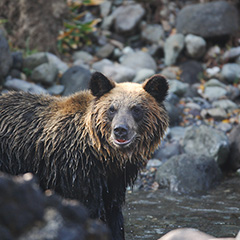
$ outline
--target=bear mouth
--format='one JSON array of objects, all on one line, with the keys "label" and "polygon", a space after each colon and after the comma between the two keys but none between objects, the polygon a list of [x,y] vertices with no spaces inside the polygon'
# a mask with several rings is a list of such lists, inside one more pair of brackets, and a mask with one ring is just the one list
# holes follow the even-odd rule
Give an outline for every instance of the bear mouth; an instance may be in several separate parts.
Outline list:
[{"label": "bear mouth", "polygon": [[132,142],[134,138],[134,136],[129,139],[114,139],[114,144],[118,146],[123,147],[129,146]]}]

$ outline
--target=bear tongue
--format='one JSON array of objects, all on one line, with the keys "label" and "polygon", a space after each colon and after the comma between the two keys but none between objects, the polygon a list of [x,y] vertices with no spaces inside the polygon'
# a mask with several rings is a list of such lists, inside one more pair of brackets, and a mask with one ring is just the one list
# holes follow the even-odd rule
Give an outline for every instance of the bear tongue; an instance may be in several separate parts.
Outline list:
[{"label": "bear tongue", "polygon": [[118,142],[123,143],[127,141],[128,140],[122,139],[117,139]]}]

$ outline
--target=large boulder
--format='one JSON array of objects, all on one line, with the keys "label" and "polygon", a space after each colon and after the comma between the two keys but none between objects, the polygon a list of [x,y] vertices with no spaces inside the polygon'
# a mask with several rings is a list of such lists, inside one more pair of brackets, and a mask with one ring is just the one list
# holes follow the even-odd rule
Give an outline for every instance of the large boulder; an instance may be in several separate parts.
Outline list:
[{"label": "large boulder", "polygon": [[184,154],[174,156],[161,165],[157,171],[156,176],[156,181],[159,183],[160,187],[166,187],[175,192],[188,193],[193,193],[205,191],[212,187],[216,185],[221,178],[221,171],[218,165],[214,160],[214,159],[206,156],[200,155]]},{"label": "large boulder", "polygon": [[189,33],[197,35],[206,38],[220,37],[233,34],[238,30],[238,12],[236,8],[228,2],[224,1],[218,1],[214,2],[204,3],[189,5],[183,8],[179,13],[177,17],[177,25],[176,23],[177,32],[184,34],[189,34]]},{"label": "large boulder", "polygon": [[89,239],[96,240],[109,240],[109,233],[106,227],[101,223],[99,221],[90,219],[87,211],[83,206],[76,201],[64,200],[49,191],[44,194],[39,188],[32,174],[28,173],[22,176],[14,177],[0,173],[0,227],[0,233],[1,239],[5,239],[12,240],[16,239],[23,240],[32,240],[36,239],[41,240],[53,240],[57,239],[61,240],[65,239],[74,240],[85,240]]},{"label": "large boulder", "polygon": [[189,127],[185,133],[185,135],[183,141],[183,147],[185,152],[189,154],[205,155],[206,156],[215,159],[216,162],[221,166],[225,163],[228,157],[229,151],[229,141],[227,137],[224,133],[213,128],[209,126],[203,125],[199,126],[193,126]]}]

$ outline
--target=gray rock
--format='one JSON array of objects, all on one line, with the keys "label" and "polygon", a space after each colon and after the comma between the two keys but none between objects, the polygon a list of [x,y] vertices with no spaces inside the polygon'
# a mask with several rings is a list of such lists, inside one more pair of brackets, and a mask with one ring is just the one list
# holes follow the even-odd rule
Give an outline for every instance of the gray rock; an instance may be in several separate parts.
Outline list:
[{"label": "gray rock", "polygon": [[23,53],[19,51],[20,52],[12,52],[12,56],[13,62],[12,67],[13,69],[22,70],[23,62]]},{"label": "gray rock", "polygon": [[112,2],[110,1],[104,1],[104,2],[100,4],[100,13],[102,17],[107,17],[109,14],[111,10],[112,4]]},{"label": "gray rock", "polygon": [[169,122],[170,126],[174,126],[178,124],[180,121],[181,111],[182,110],[169,102],[166,101],[164,104],[166,108],[169,118]]},{"label": "gray rock", "polygon": [[88,89],[89,84],[91,76],[91,75],[90,71],[82,67],[78,66],[74,66],[70,68],[62,75],[62,76],[60,79],[60,84],[64,85],[65,87],[63,94],[65,96],[69,95],[78,91]]},{"label": "gray rock", "polygon": [[220,108],[213,108],[209,109],[203,109],[200,114],[202,118],[209,118],[211,117],[215,119],[216,120],[220,121],[227,118],[228,117],[227,113],[224,109]]},{"label": "gray rock", "polygon": [[140,22],[143,17],[145,13],[145,9],[139,4],[131,4],[129,5],[121,6],[116,9],[112,14],[115,20],[114,28],[116,32],[128,35],[136,31]]},{"label": "gray rock", "polygon": [[72,239],[85,240],[89,239],[96,240],[109,240],[109,232],[106,227],[98,221],[89,218],[87,210],[80,204],[76,201],[64,200],[49,191],[47,196],[38,188],[36,181],[30,173],[25,174],[21,176],[14,177],[0,173],[0,189],[1,193],[0,198],[1,205],[0,206],[0,233],[1,239],[5,239],[12,240],[16,239],[23,240],[39,240]]},{"label": "gray rock", "polygon": [[185,154],[173,157],[161,165],[158,170],[156,174],[156,180],[160,186],[169,188],[172,192],[188,193],[198,193],[206,191],[218,184],[222,176],[221,171],[218,166],[214,159],[206,156],[201,155]]},{"label": "gray rock", "polygon": [[135,76],[136,74],[136,72],[132,69],[126,66],[121,65],[121,64],[116,63],[112,65],[107,65],[103,66],[103,67],[101,72],[109,78],[115,81],[116,82],[120,83],[121,82],[131,82]]},{"label": "gray rock", "polygon": [[4,79],[8,73],[10,69],[12,66],[13,61],[11,53],[6,38],[5,38],[2,30],[0,30],[0,86],[2,82],[3,84]]},{"label": "gray rock", "polygon": [[221,98],[227,95],[227,90],[221,87],[215,86],[208,86],[210,87],[206,87],[204,90],[203,96],[204,98],[210,100],[208,101],[213,101]]},{"label": "gray rock", "polygon": [[147,169],[154,168],[158,168],[162,163],[160,160],[156,159],[150,159],[147,163],[146,167]]},{"label": "gray rock", "polygon": [[232,128],[232,125],[230,123],[220,122],[216,127],[216,129],[220,130],[226,133],[230,132]]},{"label": "gray rock", "polygon": [[47,90],[50,95],[61,95],[63,92],[65,88],[63,85],[55,85],[47,89]]},{"label": "gray rock", "polygon": [[155,71],[151,69],[142,69],[140,70],[139,70],[133,80],[133,82],[142,83],[148,78],[149,78],[156,73],[155,72]]},{"label": "gray rock", "polygon": [[227,136],[222,132],[212,128],[213,127],[202,125],[200,126],[193,126],[188,128],[185,134],[183,141],[183,147],[185,152],[191,154],[204,155],[211,158],[215,159],[215,160],[220,166],[224,164],[226,162],[229,152],[229,142]]},{"label": "gray rock", "polygon": [[107,58],[111,56],[112,55],[115,48],[113,45],[108,43],[109,44],[107,44],[102,47],[97,51],[96,56],[100,58]]},{"label": "gray rock", "polygon": [[195,59],[199,59],[200,58],[204,55],[206,48],[206,42],[203,38],[192,34],[188,34],[185,38],[185,44],[187,52],[187,54],[191,57]]},{"label": "gray rock", "polygon": [[142,69],[142,68],[149,69],[156,71],[157,67],[155,60],[146,52],[140,51],[135,51],[137,52],[130,53],[122,56],[121,60],[120,60],[122,65],[126,66],[133,69],[134,70],[138,71]]},{"label": "gray rock", "polygon": [[40,65],[44,63],[48,63],[49,61],[46,53],[44,52],[38,52],[40,53],[36,53],[28,56],[23,59],[23,69],[33,70],[35,68]]},{"label": "gray rock", "polygon": [[169,136],[172,141],[176,141],[177,142],[181,141],[184,137],[185,136],[186,128],[178,126],[174,126],[176,127],[171,127],[170,129]]},{"label": "gray rock", "polygon": [[177,96],[182,97],[186,92],[189,86],[189,84],[181,82],[182,81],[176,80],[170,80],[168,81],[169,85],[169,92],[172,93],[176,94]]},{"label": "gray rock", "polygon": [[80,60],[80,62],[89,64],[92,60],[93,62],[93,56],[87,52],[85,51],[77,51],[75,52],[74,52],[73,56],[73,60],[75,61]]},{"label": "gray rock", "polygon": [[113,62],[107,59],[103,59],[99,61],[92,64],[92,68],[96,71],[102,72],[104,67],[107,66],[112,66],[114,65]]},{"label": "gray rock", "polygon": [[34,82],[43,84],[44,85],[53,85],[55,82],[57,78],[58,72],[58,70],[55,65],[47,63],[43,63],[45,64],[42,64],[33,69],[31,76],[31,80]]},{"label": "gray rock", "polygon": [[225,1],[215,1],[217,2],[212,2],[201,4],[203,3],[189,5],[181,9],[177,17],[177,25],[176,23],[177,32],[184,34],[189,34],[189,33],[197,35],[205,38],[220,37],[228,35],[231,35],[237,31],[238,31],[238,13],[236,8],[231,4]]},{"label": "gray rock", "polygon": [[202,76],[203,72],[203,67],[201,63],[197,61],[193,60],[188,60],[180,65],[180,68],[181,72],[180,77],[183,82],[191,84],[198,83],[200,82],[200,77]]},{"label": "gray rock", "polygon": [[181,72],[180,68],[176,66],[171,66],[164,68],[161,72],[161,74],[167,78],[167,79],[172,80],[176,79],[180,76],[180,72]]},{"label": "gray rock", "polygon": [[165,39],[164,31],[161,25],[157,24],[149,24],[143,23],[141,26],[142,30],[141,31],[141,36],[143,40],[150,43],[154,43],[158,44]]},{"label": "gray rock", "polygon": [[178,57],[181,51],[183,50],[184,46],[184,35],[180,34],[174,34],[167,38],[167,39],[164,45],[164,53],[165,57],[164,58],[164,62],[167,66],[175,64]]},{"label": "gray rock", "polygon": [[224,64],[222,68],[221,75],[222,75],[224,79],[230,83],[234,83],[235,81],[239,81],[240,77],[240,65],[235,63],[227,63],[229,64]]},{"label": "gray rock", "polygon": [[47,57],[49,63],[55,65],[55,66],[58,70],[58,72],[62,74],[66,71],[67,71],[69,67],[68,66],[67,64],[60,59],[55,55],[51,53],[48,52],[46,53]]},{"label": "gray rock", "polygon": [[238,108],[238,105],[230,100],[228,99],[221,99],[223,100],[218,100],[213,102],[212,105],[212,106],[217,108],[221,108],[227,111],[230,111]]},{"label": "gray rock", "polygon": [[230,132],[229,139],[230,143],[230,147],[229,162],[228,163],[233,170],[236,170],[240,168],[240,133],[240,125],[238,125],[234,127],[234,129]]},{"label": "gray rock", "polygon": [[23,80],[17,79],[9,79],[5,82],[4,87],[10,90],[21,91],[27,92],[35,94],[46,94],[48,93],[47,90],[46,90],[40,86],[36,85],[37,84],[27,82]]},{"label": "gray rock", "polygon": [[233,47],[235,48],[230,48],[232,49],[228,50],[223,54],[222,59],[224,61],[228,61],[236,58],[240,56],[240,47]]}]

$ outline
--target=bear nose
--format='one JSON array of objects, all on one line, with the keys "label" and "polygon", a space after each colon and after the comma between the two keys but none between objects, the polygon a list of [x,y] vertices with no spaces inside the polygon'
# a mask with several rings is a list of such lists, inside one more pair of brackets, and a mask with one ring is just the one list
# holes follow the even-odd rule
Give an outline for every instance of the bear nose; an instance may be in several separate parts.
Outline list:
[{"label": "bear nose", "polygon": [[128,133],[128,129],[127,126],[123,125],[119,125],[115,127],[114,130],[114,134],[117,139],[122,139],[126,140],[127,138]]}]

